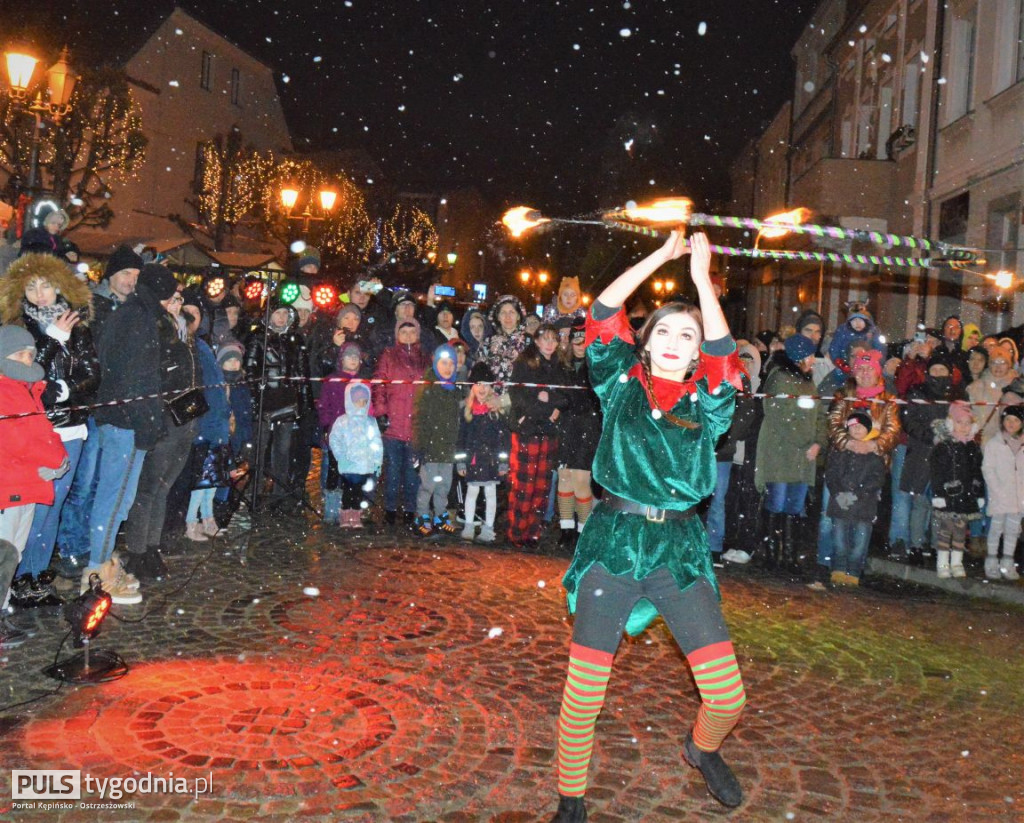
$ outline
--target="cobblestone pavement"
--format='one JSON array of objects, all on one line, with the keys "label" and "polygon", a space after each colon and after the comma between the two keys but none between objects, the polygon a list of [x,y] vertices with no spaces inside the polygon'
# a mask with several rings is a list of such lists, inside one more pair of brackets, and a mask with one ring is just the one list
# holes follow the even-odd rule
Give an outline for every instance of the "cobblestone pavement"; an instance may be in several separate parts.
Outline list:
[{"label": "cobblestone pavement", "polygon": [[[214,542],[209,550],[169,560],[174,580],[147,588],[144,605],[114,608],[124,621],[108,619],[96,646],[117,650],[132,666],[126,678],[99,686],[69,686],[33,704],[0,712],[0,768],[80,769],[96,778],[212,776],[213,789],[201,798],[165,793],[125,795],[133,810],[26,811],[12,808],[9,787],[0,790],[0,819],[160,821],[536,821],[549,819],[555,807],[554,734],[570,632],[559,582],[568,559],[465,544],[418,544],[404,537],[365,534],[353,539],[295,518]],[[903,591],[895,586],[825,594],[746,570],[722,574],[724,605],[751,699],[746,714],[723,750],[746,788],[745,805],[730,814],[709,797],[699,776],[680,757],[681,742],[696,713],[697,697],[684,660],[662,624],[620,649],[599,730],[587,802],[594,822],[732,819],[755,821],[1024,821],[1024,612],[1018,607]],[[57,615],[32,615],[39,634],[0,662],[0,697],[7,705],[54,689],[40,670],[51,661],[65,630]],[[186,579],[198,567],[181,592],[160,599]]]}]

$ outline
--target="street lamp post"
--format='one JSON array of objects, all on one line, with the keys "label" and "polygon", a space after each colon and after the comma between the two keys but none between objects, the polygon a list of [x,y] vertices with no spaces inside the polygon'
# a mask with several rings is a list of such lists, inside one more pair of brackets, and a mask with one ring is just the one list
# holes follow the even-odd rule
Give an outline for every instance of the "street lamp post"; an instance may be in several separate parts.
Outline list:
[{"label": "street lamp post", "polygon": [[327,219],[334,208],[337,198],[337,192],[326,188],[319,190],[318,197],[321,214],[314,214],[311,209],[313,197],[307,198],[303,212],[297,215],[292,213],[298,201],[300,192],[296,188],[285,187],[280,192],[280,198],[288,220],[302,220],[302,232],[304,236],[308,233],[311,222],[321,222]]},{"label": "street lamp post", "polygon": [[991,277],[998,291],[998,295],[996,304],[997,310],[997,325],[996,332],[1000,334],[1003,330],[1004,320],[1004,315],[1007,307],[1004,305],[1005,293],[1008,289],[1012,289],[1014,285],[1014,276],[1012,272],[1007,270],[1001,270]]},{"label": "street lamp post", "polygon": [[520,272],[520,279],[523,284],[531,293],[535,304],[541,304],[541,299],[542,291],[549,279],[549,274],[545,271],[540,271],[535,274],[525,269]]},{"label": "street lamp post", "polygon": [[71,112],[71,99],[79,77],[70,68],[68,48],[63,47],[57,62],[46,71],[46,96],[44,100],[43,89],[38,89],[34,100],[29,102],[34,85],[33,76],[39,60],[30,54],[19,49],[12,49],[5,52],[5,61],[9,86],[8,94],[14,106],[32,114],[34,118],[29,173],[27,188],[30,195],[34,194],[37,180],[40,136],[44,118],[49,118],[59,127],[62,120]]}]

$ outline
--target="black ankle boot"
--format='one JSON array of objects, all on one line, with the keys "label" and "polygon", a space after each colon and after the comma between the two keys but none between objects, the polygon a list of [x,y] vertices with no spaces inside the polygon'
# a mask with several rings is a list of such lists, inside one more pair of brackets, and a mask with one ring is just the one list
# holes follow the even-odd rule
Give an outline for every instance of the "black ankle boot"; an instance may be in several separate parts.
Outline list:
[{"label": "black ankle boot", "polygon": [[800,560],[797,536],[797,518],[793,515],[779,515],[782,519],[782,546],[781,555],[783,568],[791,574],[801,576],[804,571]]},{"label": "black ankle boot", "polygon": [[144,562],[152,578],[164,578],[168,576],[169,571],[162,557],[159,546],[148,546],[146,552]]},{"label": "black ankle boot", "polygon": [[32,592],[36,599],[36,607],[49,607],[62,605],[63,601],[57,593],[53,585],[56,576],[55,572],[48,569],[38,574],[32,584]]},{"label": "black ankle boot", "polygon": [[687,736],[684,746],[684,757],[687,763],[700,771],[712,796],[725,806],[732,808],[741,805],[743,798],[742,790],[733,772],[717,752],[705,752],[697,748],[691,733]]},{"label": "black ankle boot", "polygon": [[584,823],[588,819],[583,797],[573,797],[559,796],[559,805],[556,814],[552,819],[551,823]]},{"label": "black ankle boot", "polygon": [[574,545],[577,532],[574,528],[561,528],[561,531],[558,543],[558,547],[561,549],[572,549]]},{"label": "black ankle boot", "polygon": [[765,569],[772,570],[779,566],[782,541],[782,532],[781,519],[783,515],[772,512],[765,512],[766,521],[764,537],[761,542],[761,564]]}]

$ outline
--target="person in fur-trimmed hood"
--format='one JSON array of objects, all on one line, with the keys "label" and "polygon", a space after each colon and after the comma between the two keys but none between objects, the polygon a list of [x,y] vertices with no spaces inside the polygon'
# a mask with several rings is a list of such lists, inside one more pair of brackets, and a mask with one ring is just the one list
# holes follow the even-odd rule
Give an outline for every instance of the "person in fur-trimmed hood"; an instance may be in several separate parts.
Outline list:
[{"label": "person in fur-trimmed hood", "polygon": [[85,424],[86,412],[69,412],[70,407],[90,403],[99,384],[99,366],[89,324],[92,296],[87,284],[80,282],[57,257],[47,254],[26,254],[13,263],[0,283],[0,323],[24,326],[32,335],[37,347],[37,362],[43,366],[48,384],[44,399],[48,417],[55,427]]},{"label": "person in fur-trimmed hood", "polygon": [[978,430],[968,402],[957,400],[949,404],[947,417],[934,421],[935,443],[930,462],[933,517],[932,540],[937,555],[936,570],[938,578],[967,577],[963,565],[963,558],[970,521],[981,517],[985,504],[985,486],[982,467],[982,453],[975,439]]},{"label": "person in fur-trimmed hood", "polygon": [[15,581],[14,600],[21,607],[55,605],[60,601],[43,575],[49,565],[56,541],[62,508],[68,495],[87,437],[87,412],[72,409],[92,402],[100,381],[100,365],[88,322],[91,305],[91,293],[87,285],[76,278],[62,261],[55,256],[40,253],[23,255],[13,263],[0,283],[0,319],[4,324],[22,326],[32,335],[36,349],[36,362],[44,370],[46,386],[42,398],[47,417],[65,446],[69,460],[69,471],[54,483],[54,502],[50,505],[36,507],[30,534]]}]

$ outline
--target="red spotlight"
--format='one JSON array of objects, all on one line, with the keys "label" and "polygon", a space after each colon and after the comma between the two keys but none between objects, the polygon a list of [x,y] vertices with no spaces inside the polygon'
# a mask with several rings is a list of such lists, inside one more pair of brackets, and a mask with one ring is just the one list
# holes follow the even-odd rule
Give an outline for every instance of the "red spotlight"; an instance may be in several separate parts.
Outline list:
[{"label": "red spotlight", "polygon": [[252,301],[260,300],[264,296],[266,288],[262,280],[255,278],[251,278],[246,284],[243,290],[243,294],[246,299]]},{"label": "red spotlight", "polygon": [[333,307],[337,300],[337,292],[335,288],[329,284],[321,284],[313,288],[312,298],[313,302],[318,308],[325,309]]}]

